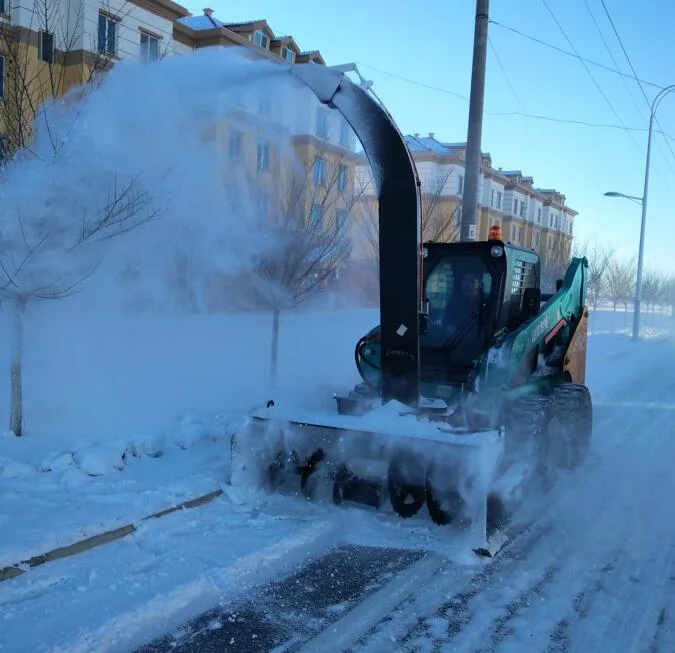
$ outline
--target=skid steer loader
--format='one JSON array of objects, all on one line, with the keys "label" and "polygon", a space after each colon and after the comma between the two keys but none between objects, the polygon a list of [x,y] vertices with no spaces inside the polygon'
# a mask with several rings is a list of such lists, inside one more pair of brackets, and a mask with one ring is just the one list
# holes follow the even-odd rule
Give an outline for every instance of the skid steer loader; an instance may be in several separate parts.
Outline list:
[{"label": "skid steer loader", "polygon": [[588,311],[585,303],[587,259],[574,257],[554,293],[541,294],[540,260],[534,251],[505,242],[496,228],[484,242],[421,243],[419,178],[405,142],[390,115],[370,94],[343,73],[323,66],[291,65],[291,72],[314,92],[321,102],[339,110],[355,131],[371,164],[379,205],[380,323],[355,344],[355,364],[363,382],[336,398],[335,414],[302,412],[296,407],[276,405],[273,400],[252,416],[248,428],[234,436],[232,484],[244,478],[275,492],[288,485],[308,498],[365,503],[410,519],[426,505],[428,515],[435,524],[471,525],[477,535],[474,551],[491,554],[490,537],[502,527],[522,492],[523,479],[529,479],[532,487],[549,488],[561,470],[573,470],[584,460],[590,444],[592,421],[591,395],[584,384]]}]

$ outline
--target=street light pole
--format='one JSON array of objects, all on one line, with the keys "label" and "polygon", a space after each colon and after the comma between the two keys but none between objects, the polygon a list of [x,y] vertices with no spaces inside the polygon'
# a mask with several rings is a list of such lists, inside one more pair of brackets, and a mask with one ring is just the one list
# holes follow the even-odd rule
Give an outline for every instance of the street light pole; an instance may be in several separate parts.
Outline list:
[{"label": "street light pole", "polygon": [[606,195],[616,197],[623,197],[627,199],[635,200],[639,199],[642,205],[640,234],[634,304],[633,332],[632,336],[635,341],[639,338],[640,317],[642,290],[642,283],[644,256],[644,246],[646,226],[647,206],[649,182],[651,150],[653,131],[653,125],[655,118],[656,111],[662,99],[669,93],[675,90],[675,83],[661,89],[654,99],[651,105],[649,123],[643,194],[642,198],[637,198],[619,193],[605,193]]}]

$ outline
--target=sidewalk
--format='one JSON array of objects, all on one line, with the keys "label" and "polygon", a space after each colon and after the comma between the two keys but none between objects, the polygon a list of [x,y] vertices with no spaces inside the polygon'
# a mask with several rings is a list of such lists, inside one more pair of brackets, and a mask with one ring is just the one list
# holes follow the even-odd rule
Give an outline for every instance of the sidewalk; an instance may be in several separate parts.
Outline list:
[{"label": "sidewalk", "polygon": [[127,441],[111,442],[105,445],[43,454],[30,439],[6,435],[0,439],[0,528],[2,532],[0,543],[0,569],[127,525],[152,515],[218,490],[227,473],[230,461],[229,435],[241,422],[230,417],[201,422],[187,422],[167,436],[140,436]]}]

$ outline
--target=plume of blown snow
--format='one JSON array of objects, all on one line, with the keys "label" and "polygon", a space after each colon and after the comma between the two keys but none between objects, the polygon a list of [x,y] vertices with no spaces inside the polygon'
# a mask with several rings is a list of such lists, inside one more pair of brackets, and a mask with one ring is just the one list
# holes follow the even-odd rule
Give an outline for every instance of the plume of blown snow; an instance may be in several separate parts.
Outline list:
[{"label": "plume of blown snow", "polygon": [[[265,97],[292,104],[294,95],[302,95],[286,66],[267,61],[251,61],[235,48],[209,48],[184,57],[170,57],[150,65],[132,59],[119,62],[95,88],[75,88],[64,98],[46,103],[35,122],[35,137],[30,150],[20,154],[6,168],[0,186],[1,259],[8,268],[0,282],[7,295],[32,295],[45,289],[54,295],[95,271],[99,292],[107,269],[106,304],[120,291],[119,270],[141,267],[147,292],[156,296],[159,291],[158,277],[166,273],[178,244],[196,253],[193,273],[212,269],[235,274],[249,263],[252,253],[261,250],[253,197],[223,180],[230,164],[227,158],[228,127],[244,107],[250,110]],[[260,121],[256,131],[295,165],[287,130]],[[134,214],[129,220],[113,220],[89,238],[82,238],[126,191],[118,210],[129,213],[133,202]]]}]

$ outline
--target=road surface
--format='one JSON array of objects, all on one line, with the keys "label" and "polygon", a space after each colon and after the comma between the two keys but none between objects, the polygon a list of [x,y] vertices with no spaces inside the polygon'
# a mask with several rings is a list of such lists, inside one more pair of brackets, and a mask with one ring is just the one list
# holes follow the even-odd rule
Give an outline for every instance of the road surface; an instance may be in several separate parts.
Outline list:
[{"label": "road surface", "polygon": [[671,505],[675,490],[675,348],[656,342],[635,344],[597,359],[588,381],[594,394],[594,443],[587,464],[572,477],[566,478],[548,495],[530,503],[516,516],[511,541],[493,561],[459,565],[436,544],[385,548],[365,547],[356,532],[345,536],[354,543],[338,546],[284,579],[257,589],[232,605],[223,604],[139,650],[143,653],[173,651],[375,651],[559,652],[563,651],[668,652],[675,650],[675,526]]}]

